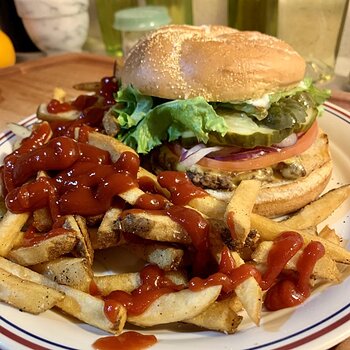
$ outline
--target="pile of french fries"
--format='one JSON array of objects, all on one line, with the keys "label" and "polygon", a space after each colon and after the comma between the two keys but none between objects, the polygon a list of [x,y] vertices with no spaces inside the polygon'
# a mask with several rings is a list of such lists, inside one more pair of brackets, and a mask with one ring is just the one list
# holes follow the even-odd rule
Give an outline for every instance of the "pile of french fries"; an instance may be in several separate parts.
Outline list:
[{"label": "pile of french fries", "polygon": [[[264,293],[254,277],[250,277],[235,288],[235,293],[228,298],[220,299],[221,286],[212,286],[196,292],[187,288],[163,295],[155,301],[140,315],[129,315],[123,306],[117,307],[115,322],[111,321],[105,314],[103,297],[116,290],[130,292],[141,286],[140,272],[94,274],[94,255],[98,250],[100,256],[104,249],[117,249],[121,246],[145,263],[159,266],[173,283],[188,286],[185,253],[191,245],[191,238],[181,225],[173,221],[169,217],[140,211],[122,216],[122,209],[112,207],[101,216],[95,217],[84,217],[77,215],[67,215],[62,226],[67,229],[67,233],[42,240],[33,245],[23,246],[24,233],[29,221],[40,232],[47,232],[52,224],[48,208],[42,208],[30,213],[15,214],[9,211],[4,212],[0,225],[0,300],[17,308],[33,314],[39,314],[51,308],[59,309],[79,320],[108,332],[116,334],[122,332],[126,323],[144,327],[177,322],[192,324],[203,328],[231,334],[238,329],[244,311],[255,324],[259,326],[263,305]],[[350,264],[350,252],[341,246],[341,239],[334,230],[326,226],[317,231],[319,225],[350,196],[350,184],[330,191],[289,218],[283,221],[275,221],[254,213],[254,204],[260,188],[260,182],[256,180],[247,180],[241,182],[228,204],[210,196],[193,199],[187,204],[206,218],[214,229],[210,233],[210,252],[219,263],[224,246],[228,247],[237,267],[249,261],[263,272],[274,239],[285,231],[296,231],[303,237],[305,245],[312,241],[319,241],[324,245],[326,253],[315,265],[312,275],[312,285],[323,283],[338,283],[342,280],[341,264]],[[109,152],[113,161],[117,160],[123,151],[135,152],[112,137],[96,132],[89,132],[88,143]],[[135,205],[137,199],[145,193],[138,187],[120,194],[121,198],[131,206]],[[158,184],[156,176],[140,167],[138,177],[148,176],[155,182],[164,196],[169,197],[169,192]],[[133,242],[124,239],[124,234],[131,234],[146,240],[148,244]],[[295,270],[299,252],[286,264],[285,269]],[[235,229],[236,239],[232,239],[229,231],[233,223]],[[90,294],[93,285],[100,293],[96,296]],[[38,177],[48,175],[39,171]],[[233,222],[228,219],[233,212]]]}]

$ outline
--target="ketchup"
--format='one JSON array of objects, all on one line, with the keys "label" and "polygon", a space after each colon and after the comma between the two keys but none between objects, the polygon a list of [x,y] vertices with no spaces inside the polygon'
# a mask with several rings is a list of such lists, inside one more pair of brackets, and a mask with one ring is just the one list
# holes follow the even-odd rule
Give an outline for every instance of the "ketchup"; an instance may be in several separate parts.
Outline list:
[{"label": "ketchup", "polygon": [[6,191],[9,191],[15,188],[14,180],[13,175],[14,168],[17,161],[20,156],[32,151],[44,145],[48,141],[51,136],[52,132],[50,125],[46,121],[34,127],[33,131],[29,137],[23,139],[21,143],[19,148],[10,154],[5,157],[4,161],[4,165],[2,169],[2,176]]},{"label": "ketchup", "polygon": [[76,141],[67,137],[59,137],[51,140],[45,145],[32,151],[19,156],[12,169],[12,176],[14,185],[17,186],[21,185],[31,177],[36,175],[39,170],[56,170],[65,169],[77,161],[80,157],[78,145]]},{"label": "ketchup", "polygon": [[136,207],[139,208],[147,210],[160,210],[165,208],[168,202],[168,200],[164,197],[158,194],[153,194],[145,193],[138,198],[135,204]]},{"label": "ketchup", "polygon": [[144,335],[140,333],[132,331],[128,331],[121,334],[117,336],[109,336],[100,338],[96,341],[92,345],[94,349],[99,350],[140,350],[145,349],[157,343],[157,338],[153,335]]},{"label": "ketchup", "polygon": [[87,95],[81,95],[76,98],[73,102],[61,102],[56,99],[52,99],[47,106],[47,110],[49,113],[56,114],[69,111],[74,109],[79,111],[83,111],[95,105],[98,105],[99,100],[98,96],[102,97],[102,105],[111,105],[115,104],[114,93],[116,93],[118,89],[117,81],[115,77],[105,77],[101,79],[100,88],[97,93],[97,97],[96,95],[91,96]]},{"label": "ketchup", "polygon": [[[267,309],[273,311],[301,304],[310,295],[311,291],[309,280],[316,262],[325,254],[325,248],[319,241],[311,241],[304,249],[297,262],[297,275],[283,275],[267,292],[265,300],[265,305]],[[273,248],[270,252],[268,258],[268,269],[264,276],[263,284],[266,289],[272,282],[272,278],[277,274],[277,269],[273,265],[279,265],[278,268],[281,272],[285,264],[282,267],[282,260],[286,260],[287,255],[294,255],[298,249],[296,248],[298,245],[300,250],[300,242],[303,241],[301,236],[295,232],[284,232],[274,244]],[[278,254],[278,247],[280,250],[280,257]]]},{"label": "ketchup", "polygon": [[76,110],[80,112],[78,118],[72,121],[52,121],[51,124],[54,136],[66,136],[73,137],[75,128],[85,125],[98,129],[101,125],[103,117],[110,107],[115,104],[114,94],[118,91],[118,86],[117,81],[115,77],[106,77],[101,80],[100,88],[94,96],[84,95],[80,95],[71,103],[67,102],[61,103],[56,100],[51,100],[47,108],[50,113],[56,113],[65,112],[71,110]]},{"label": "ketchup", "polygon": [[33,246],[47,239],[57,236],[65,234],[73,231],[60,227],[62,228],[55,228],[46,233],[42,234],[34,233],[35,232],[26,233],[23,238],[22,247],[28,247]]},{"label": "ketchup", "polygon": [[237,237],[235,230],[234,216],[234,212],[232,211],[231,210],[228,214],[227,219],[227,225],[230,231],[232,239],[234,240],[238,238]]},{"label": "ketchup", "polygon": [[[6,204],[10,211],[17,213],[32,211],[50,205],[51,214],[54,219],[59,215],[76,214],[87,216],[102,214],[112,205],[113,197],[138,186],[136,178],[139,162],[137,155],[131,152],[126,152],[122,154],[116,163],[112,164],[108,152],[87,144],[81,143],[67,137],[61,136],[51,140],[46,144],[22,155],[21,153],[11,162],[10,166],[5,164],[5,174],[11,187],[20,186],[12,189],[6,196]],[[54,171],[58,174],[51,179],[40,179],[21,185],[35,175],[40,170],[49,170]]]},{"label": "ketchup", "polygon": [[98,296],[102,294],[101,293],[98,287],[98,286],[94,280],[92,279],[89,286],[89,294],[94,296]]},{"label": "ketchup", "polygon": [[142,176],[138,178],[139,188],[145,192],[154,193],[158,193],[157,185],[155,181],[149,177],[147,176]]},{"label": "ketchup", "polygon": [[303,238],[296,232],[288,231],[283,233],[278,237],[274,240],[273,245],[268,255],[267,262],[267,269],[263,276],[262,288],[265,290],[269,289],[283,269],[287,263],[303,246]]},{"label": "ketchup", "polygon": [[101,79],[101,86],[98,92],[98,94],[104,98],[104,103],[107,105],[111,105],[115,104],[115,100],[114,95],[118,90],[118,85],[116,77],[112,76],[113,77],[105,77]]},{"label": "ketchup", "polygon": [[204,190],[194,185],[193,184],[185,173],[174,171],[163,171],[158,176],[158,181],[161,186],[169,190],[171,197],[171,201],[176,205],[185,205],[189,203],[192,199],[197,198],[204,197],[208,195]]},{"label": "ketchup", "polygon": [[211,255],[209,249],[209,234],[210,226],[207,220],[203,216],[193,209],[181,206],[173,205],[168,207],[165,211],[168,216],[174,221],[181,225],[184,229],[191,237],[192,243],[195,249],[195,258],[193,266],[193,271],[194,275],[202,275],[208,272],[207,269],[210,262]]},{"label": "ketchup", "polygon": [[248,264],[243,264],[237,267],[235,266],[235,262],[229,251],[226,246],[221,253],[221,259],[219,267],[219,271],[211,275],[207,279],[202,279],[198,277],[195,277],[190,280],[189,285],[190,290],[197,291],[201,290],[210,286],[214,286],[221,285],[222,289],[221,293],[224,295],[228,295],[232,293],[236,287],[247,279],[253,276],[260,284],[261,278],[259,271],[252,265]]},{"label": "ketchup", "polygon": [[55,114],[69,111],[73,109],[73,106],[69,103],[65,102],[61,102],[56,99],[52,99],[47,106],[47,111],[50,113]]},{"label": "ketchup", "polygon": [[116,315],[116,310],[122,305],[126,308],[129,315],[138,315],[144,312],[150,304],[163,295],[180,290],[184,287],[175,284],[165,276],[165,272],[155,265],[146,265],[140,273],[141,283],[140,287],[129,293],[122,291],[114,291],[105,297],[105,314],[111,322],[115,322],[117,314]]}]

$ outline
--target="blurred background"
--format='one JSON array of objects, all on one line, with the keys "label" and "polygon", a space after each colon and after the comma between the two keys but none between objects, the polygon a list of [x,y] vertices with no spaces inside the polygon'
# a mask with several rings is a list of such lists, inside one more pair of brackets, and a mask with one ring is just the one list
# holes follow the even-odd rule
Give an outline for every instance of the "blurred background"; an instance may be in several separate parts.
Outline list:
[{"label": "blurred background", "polygon": [[349,89],[350,55],[350,14],[348,0],[168,0],[0,0],[0,67],[43,56],[75,51],[84,51],[118,57],[126,54],[139,38],[158,27],[169,23],[202,25],[211,24],[227,25],[242,30],[255,30],[279,37],[292,45],[308,62],[308,75],[318,82],[334,82],[343,89]]}]

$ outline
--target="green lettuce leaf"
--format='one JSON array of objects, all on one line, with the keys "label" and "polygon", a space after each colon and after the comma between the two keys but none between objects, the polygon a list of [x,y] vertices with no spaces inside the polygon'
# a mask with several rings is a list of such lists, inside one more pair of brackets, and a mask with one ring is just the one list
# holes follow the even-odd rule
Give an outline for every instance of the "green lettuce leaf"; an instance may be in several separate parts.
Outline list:
[{"label": "green lettuce leaf", "polygon": [[313,85],[311,85],[309,89],[306,91],[309,93],[316,104],[318,106],[322,105],[330,96],[331,95],[331,91],[328,89],[320,89]]},{"label": "green lettuce leaf", "polygon": [[[143,95],[136,89],[132,88],[131,86],[127,86],[126,88],[118,91],[117,93],[116,100],[118,103],[114,110],[118,115],[117,120],[119,124],[122,128],[129,128],[138,124],[147,113],[151,110],[153,105],[153,101],[152,97]],[[122,103],[122,108],[118,107]]]},{"label": "green lettuce leaf", "polygon": [[[182,137],[186,133],[190,132],[197,138],[199,142],[207,142],[209,137],[208,133],[212,131],[216,131],[224,136],[228,129],[226,122],[222,117],[218,116],[212,106],[206,102],[203,97],[197,97],[192,99],[167,101],[152,108],[153,103],[151,97],[145,97],[132,87],[128,87],[119,91],[116,100],[119,106],[113,110],[119,114],[117,120],[121,127],[121,130],[117,136],[124,143],[133,148],[139,153],[147,153],[155,147],[159,145],[165,140],[173,141]],[[119,103],[123,103],[124,107],[120,107]]]}]

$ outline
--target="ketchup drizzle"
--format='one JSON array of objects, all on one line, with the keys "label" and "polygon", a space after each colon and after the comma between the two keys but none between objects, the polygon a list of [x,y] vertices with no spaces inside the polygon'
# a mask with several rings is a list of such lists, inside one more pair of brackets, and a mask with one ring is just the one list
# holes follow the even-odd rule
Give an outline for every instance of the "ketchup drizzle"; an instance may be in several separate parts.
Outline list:
[{"label": "ketchup drizzle", "polygon": [[93,343],[93,348],[97,350],[140,350],[145,349],[157,343],[157,338],[153,335],[144,335],[140,333],[133,331],[128,331],[121,334],[117,336],[109,336],[100,338]]},{"label": "ketchup drizzle", "polygon": [[[114,196],[122,193],[138,185],[136,178],[139,162],[136,155],[131,152],[124,152],[116,163],[112,164],[108,152],[87,144],[77,142],[64,136],[55,138],[48,143],[28,153],[19,156],[11,167],[7,169],[6,175],[10,178],[13,185],[20,186],[10,191],[6,197],[6,206],[13,212],[18,213],[32,211],[50,205],[52,218],[67,214],[96,215],[105,212],[111,205]],[[40,179],[21,185],[40,170],[62,171],[51,179]]]},{"label": "ketchup drizzle", "polygon": [[105,314],[111,322],[115,322],[116,316],[116,309],[122,305],[126,308],[129,315],[138,315],[144,312],[150,304],[163,295],[169,293],[183,289],[183,286],[178,286],[166,277],[164,271],[154,265],[147,265],[140,272],[141,283],[140,287],[129,293],[122,291],[114,291],[105,297]]},{"label": "ketchup drizzle", "polygon": [[210,286],[214,286],[221,285],[222,287],[221,294],[224,296],[230,295],[234,290],[237,286],[250,277],[254,277],[261,284],[261,277],[259,272],[253,265],[247,264],[243,264],[237,267],[233,258],[228,248],[226,247],[222,250],[220,263],[219,267],[219,271],[211,275],[205,279],[202,279],[198,277],[195,277],[190,280],[189,285],[190,290],[197,291],[201,290]]},{"label": "ketchup drizzle", "polygon": [[[319,241],[311,241],[304,249],[297,262],[297,273],[293,275],[282,274],[277,282],[267,290],[265,301],[265,307],[269,310],[273,311],[298,305],[302,303],[310,296],[311,290],[309,282],[313,269],[316,263],[325,253],[325,248]],[[286,256],[295,254],[302,246],[303,239],[297,232],[285,232],[276,241],[268,256],[268,270],[264,276],[263,287],[268,288],[276,278],[277,268],[273,266],[278,264],[278,268],[281,272],[284,266],[281,262],[286,260]],[[278,256],[278,249],[280,249],[279,254]]]},{"label": "ketchup drizzle", "polygon": [[158,181],[161,186],[169,190],[171,197],[171,201],[176,205],[187,205],[192,199],[197,198],[204,197],[208,195],[204,190],[194,185],[193,184],[185,173],[174,171],[163,171],[158,176]]}]

